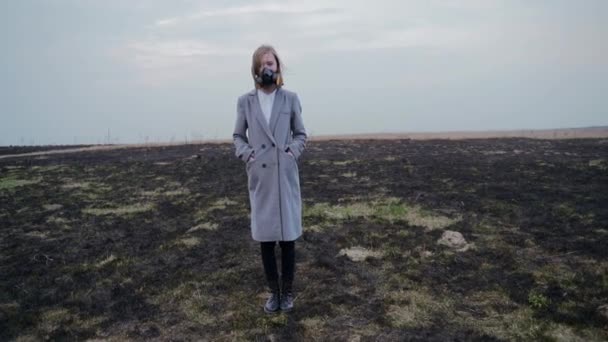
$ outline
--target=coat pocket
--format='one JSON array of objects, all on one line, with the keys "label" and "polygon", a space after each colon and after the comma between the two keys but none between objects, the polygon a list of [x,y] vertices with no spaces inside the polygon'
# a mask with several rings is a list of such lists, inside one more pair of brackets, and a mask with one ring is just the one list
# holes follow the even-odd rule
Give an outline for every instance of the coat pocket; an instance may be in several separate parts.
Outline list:
[{"label": "coat pocket", "polygon": [[259,170],[257,170],[257,160],[253,160],[255,161],[248,162],[246,166],[246,168],[248,179],[248,188],[250,192],[255,191],[255,190],[258,186],[260,174],[259,176]]},{"label": "coat pocket", "polygon": [[289,153],[285,151],[281,152],[282,157],[281,159],[283,167],[283,171],[284,170],[289,173],[294,172],[298,173],[299,172],[298,168],[298,164],[296,158]]},{"label": "coat pocket", "polygon": [[252,155],[252,157],[253,159],[250,158],[248,161],[245,161],[245,168],[247,172],[248,173],[249,173],[251,168],[253,164],[257,162],[257,158],[254,152]]}]

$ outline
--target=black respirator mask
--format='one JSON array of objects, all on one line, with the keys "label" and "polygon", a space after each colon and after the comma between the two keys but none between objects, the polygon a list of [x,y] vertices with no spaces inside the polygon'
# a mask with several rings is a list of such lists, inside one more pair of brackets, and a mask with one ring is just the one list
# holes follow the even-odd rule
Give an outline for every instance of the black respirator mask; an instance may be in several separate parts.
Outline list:
[{"label": "black respirator mask", "polygon": [[264,68],[261,73],[261,75],[256,76],[256,82],[257,82],[263,86],[267,86],[271,85],[276,84],[279,74],[280,73],[275,73],[275,72],[268,68]]}]

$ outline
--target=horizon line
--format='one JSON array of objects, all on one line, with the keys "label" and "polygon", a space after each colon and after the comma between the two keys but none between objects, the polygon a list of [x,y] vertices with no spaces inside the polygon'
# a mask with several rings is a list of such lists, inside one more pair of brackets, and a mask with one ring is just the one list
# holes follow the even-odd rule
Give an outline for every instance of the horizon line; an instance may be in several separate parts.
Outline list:
[{"label": "horizon line", "polygon": [[[464,130],[456,131],[414,132],[364,133],[309,136],[308,141],[353,140],[398,140],[402,139],[415,140],[450,140],[515,138],[548,139],[552,140],[567,139],[577,139],[608,138],[608,126],[587,126],[589,127],[545,129],[492,130],[476,131],[468,131]],[[50,146],[86,146],[76,148],[29,152],[27,153],[0,155],[0,159],[15,157],[22,157],[64,153],[71,153],[89,151],[98,151],[128,148],[169,146],[215,144],[233,143],[233,139],[210,139],[208,140],[197,140],[174,142],[135,143],[117,144],[43,145],[16,145],[0,146],[0,148]]]}]

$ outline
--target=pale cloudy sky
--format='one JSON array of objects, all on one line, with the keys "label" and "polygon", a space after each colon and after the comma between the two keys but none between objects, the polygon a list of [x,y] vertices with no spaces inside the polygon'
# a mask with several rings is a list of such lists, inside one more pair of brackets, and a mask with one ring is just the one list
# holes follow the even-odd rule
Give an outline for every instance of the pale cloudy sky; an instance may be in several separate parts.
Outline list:
[{"label": "pale cloudy sky", "polygon": [[0,2],[0,98],[1,110],[0,145],[19,144],[132,143],[151,141],[180,141],[196,139],[231,138],[237,97],[253,87],[249,72],[252,51],[263,42],[274,45],[285,62],[285,87],[300,94],[305,125],[311,135],[388,132],[559,128],[608,125],[608,1],[600,0],[375,0],[297,1],[91,0],[8,0]]}]

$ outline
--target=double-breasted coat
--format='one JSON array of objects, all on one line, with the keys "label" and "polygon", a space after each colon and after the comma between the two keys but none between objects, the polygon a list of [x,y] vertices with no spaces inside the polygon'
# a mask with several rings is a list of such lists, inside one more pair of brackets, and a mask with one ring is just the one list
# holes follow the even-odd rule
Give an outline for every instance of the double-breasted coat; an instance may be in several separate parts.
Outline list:
[{"label": "double-breasted coat", "polygon": [[[248,187],[251,210],[251,230],[252,238],[257,241],[294,241],[302,234],[302,207],[299,176],[298,160],[305,148],[307,137],[301,114],[301,106],[297,94],[279,87],[276,92],[269,122],[267,123],[258,100],[257,94],[255,89],[239,97],[237,104],[237,117],[233,135],[236,156],[244,162],[248,180]],[[248,161],[251,154],[255,157],[253,161]],[[286,151],[291,151],[292,156]]]}]

